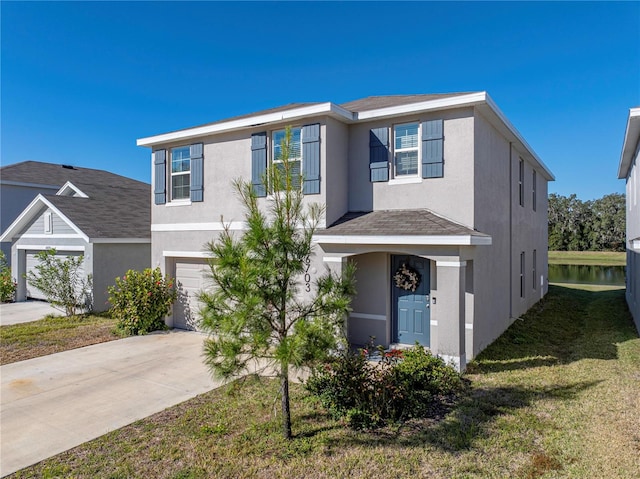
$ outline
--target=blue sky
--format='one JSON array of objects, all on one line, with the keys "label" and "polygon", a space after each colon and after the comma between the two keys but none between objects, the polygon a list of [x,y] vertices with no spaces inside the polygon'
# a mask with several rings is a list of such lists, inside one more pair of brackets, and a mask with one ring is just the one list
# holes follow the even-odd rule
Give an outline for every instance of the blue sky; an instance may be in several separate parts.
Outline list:
[{"label": "blue sky", "polygon": [[624,181],[616,179],[628,109],[640,105],[640,2],[521,3],[513,2],[433,2],[385,3],[202,2],[188,3],[158,2],[1,2],[1,165],[5,165],[29,159],[103,169],[149,182],[151,175],[149,149],[136,147],[136,139],[293,102],[326,101],[340,103],[371,95],[473,91],[486,90],[556,176],[549,190],[564,195],[575,193],[584,200],[624,190]]}]

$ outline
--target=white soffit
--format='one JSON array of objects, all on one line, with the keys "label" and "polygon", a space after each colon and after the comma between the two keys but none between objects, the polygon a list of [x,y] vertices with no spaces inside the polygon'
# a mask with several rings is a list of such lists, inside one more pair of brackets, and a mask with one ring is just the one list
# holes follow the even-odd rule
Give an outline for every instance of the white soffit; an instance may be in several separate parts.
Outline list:
[{"label": "white soffit", "polygon": [[634,158],[640,150],[640,107],[630,109],[626,128],[621,156],[619,165],[618,176],[619,179],[625,179],[628,175],[629,169]]}]

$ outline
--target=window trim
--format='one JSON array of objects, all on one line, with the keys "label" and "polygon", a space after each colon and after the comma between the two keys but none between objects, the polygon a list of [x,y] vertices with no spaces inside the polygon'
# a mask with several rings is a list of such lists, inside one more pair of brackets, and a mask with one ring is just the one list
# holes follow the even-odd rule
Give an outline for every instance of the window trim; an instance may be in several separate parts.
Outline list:
[{"label": "window trim", "polygon": [[[421,174],[422,166],[422,147],[421,137],[422,129],[422,122],[416,120],[401,123],[393,124],[391,128],[392,132],[392,141],[390,142],[392,146],[391,156],[392,170],[392,174],[389,180],[390,185],[391,184],[413,183],[414,181],[405,182],[402,180],[411,179],[416,179],[415,183],[421,183],[423,178]],[[396,160],[396,153],[401,152],[406,152],[409,151],[417,151],[417,168],[415,174],[406,174],[398,175],[397,173]],[[396,128],[408,125],[417,125],[417,130],[416,137],[417,141],[415,147],[407,148],[402,148],[396,149]]]},{"label": "window trim", "polygon": [[[175,204],[191,204],[191,192],[190,188],[191,182],[191,145],[182,145],[170,148],[169,168],[169,200],[166,204],[174,203]],[[186,149],[189,154],[189,170],[187,171],[173,172],[173,152],[180,149]],[[173,178],[179,176],[188,176],[189,180],[189,188],[187,196],[183,198],[174,198],[174,189]]]}]

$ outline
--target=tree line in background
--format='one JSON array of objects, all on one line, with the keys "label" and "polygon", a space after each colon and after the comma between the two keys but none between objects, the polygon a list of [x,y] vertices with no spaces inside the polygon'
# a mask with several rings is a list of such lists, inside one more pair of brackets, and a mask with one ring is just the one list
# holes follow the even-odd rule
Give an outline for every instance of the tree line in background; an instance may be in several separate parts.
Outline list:
[{"label": "tree line in background", "polygon": [[625,197],[621,194],[609,194],[595,200],[582,201],[573,194],[567,197],[553,193],[549,195],[548,208],[548,226],[549,250],[556,251],[625,251],[625,231],[626,227],[625,208]]}]

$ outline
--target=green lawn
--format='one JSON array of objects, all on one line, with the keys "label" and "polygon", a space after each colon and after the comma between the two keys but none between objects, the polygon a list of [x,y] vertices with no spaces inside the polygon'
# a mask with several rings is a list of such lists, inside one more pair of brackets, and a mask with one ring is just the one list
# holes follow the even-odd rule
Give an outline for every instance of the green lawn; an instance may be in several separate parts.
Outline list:
[{"label": "green lawn", "polygon": [[2,365],[76,348],[122,338],[114,332],[115,326],[115,320],[103,316],[89,315],[75,317],[47,317],[41,320],[12,325],[0,326],[0,364]]},{"label": "green lawn", "polygon": [[582,265],[605,266],[626,266],[626,254],[623,252],[609,252],[587,251],[549,251],[548,256],[549,264]]},{"label": "green lawn", "polygon": [[279,417],[275,417],[278,387],[274,381],[248,381],[242,389],[231,386],[210,392],[16,473],[9,477],[140,478],[366,478],[390,476],[396,478],[636,478],[640,467],[640,343],[624,301],[624,290],[551,286],[548,297],[518,321],[471,364],[466,375],[470,386],[456,406],[438,417],[376,432],[354,432],[327,417],[299,385],[292,388],[294,440],[287,442],[281,438]]}]

